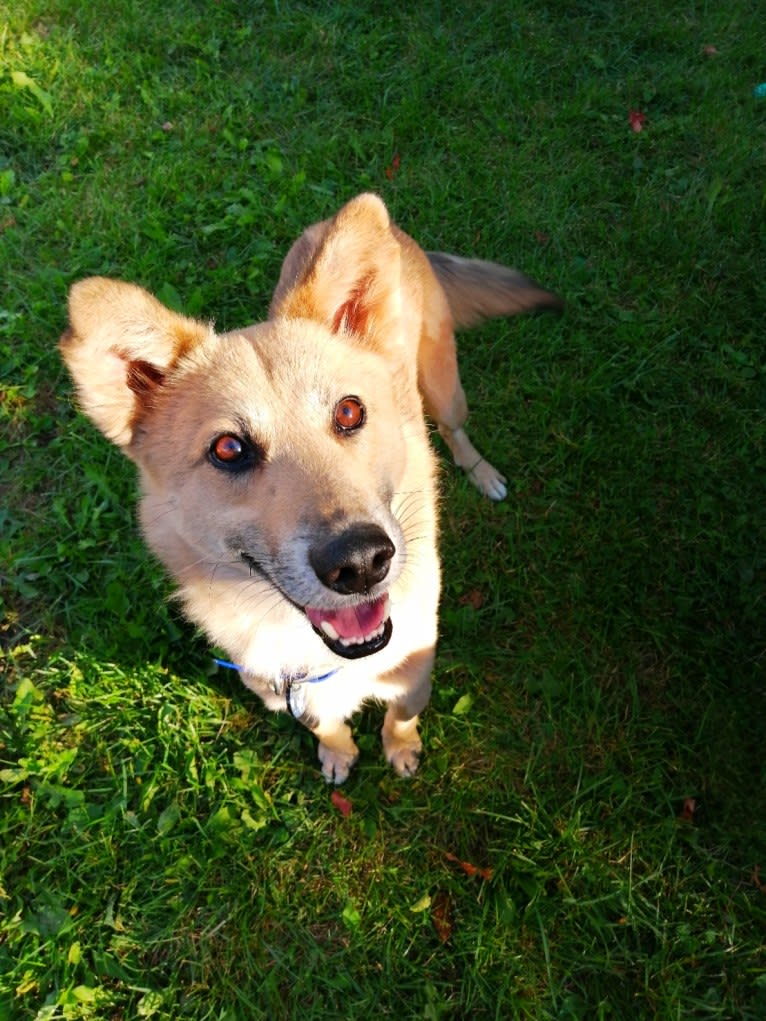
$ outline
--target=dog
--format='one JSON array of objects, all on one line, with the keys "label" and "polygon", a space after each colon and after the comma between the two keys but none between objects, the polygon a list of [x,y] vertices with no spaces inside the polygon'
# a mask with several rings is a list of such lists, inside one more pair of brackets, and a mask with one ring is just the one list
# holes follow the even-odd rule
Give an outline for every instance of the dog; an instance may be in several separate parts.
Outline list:
[{"label": "dog", "polygon": [[363,702],[374,699],[387,705],[382,731],[384,754],[400,777],[415,774],[422,749],[417,722],[430,697],[440,589],[436,471],[424,412],[433,419],[456,461],[482,493],[497,501],[506,496],[506,480],[475,448],[466,434],[467,404],[458,373],[454,329],[490,317],[561,306],[560,299],[519,272],[491,263],[424,251],[392,222],[381,198],[364,193],[347,203],[334,217],[309,228],[289,250],[265,322],[218,335],[211,326],[173,312],[137,285],[95,276],[73,284],[69,297],[69,325],[59,344],[85,413],[137,465],[141,486],[140,521],[145,540],[175,581],[186,615],[229,655],[244,682],[273,710],[287,710],[315,734],[323,777],[332,784],[344,782],[359,753],[347,721]]}]

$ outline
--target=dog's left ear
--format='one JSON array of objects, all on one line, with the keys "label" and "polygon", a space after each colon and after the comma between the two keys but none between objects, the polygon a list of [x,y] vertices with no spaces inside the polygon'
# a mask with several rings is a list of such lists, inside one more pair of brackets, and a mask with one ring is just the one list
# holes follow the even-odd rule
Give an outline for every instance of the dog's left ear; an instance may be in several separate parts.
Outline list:
[{"label": "dog's left ear", "polygon": [[271,317],[304,318],[320,322],[334,333],[361,340],[372,347],[383,348],[400,334],[401,298],[401,252],[385,205],[378,196],[366,192],[346,204],[331,221],[309,229],[299,240],[288,255],[270,311]]}]

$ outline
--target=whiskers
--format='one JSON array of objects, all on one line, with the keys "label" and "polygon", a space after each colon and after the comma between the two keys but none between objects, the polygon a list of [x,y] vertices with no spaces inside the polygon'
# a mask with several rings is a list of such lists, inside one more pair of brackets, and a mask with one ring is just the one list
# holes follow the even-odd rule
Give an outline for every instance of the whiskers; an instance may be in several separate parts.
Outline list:
[{"label": "whiskers", "polygon": [[[220,557],[212,566],[209,579],[209,592],[216,588],[216,597],[225,601],[229,597],[233,611],[240,612],[258,603],[266,606],[268,611],[272,604],[277,605],[281,597],[267,577],[258,570],[257,564],[243,553],[239,552],[225,559]],[[231,569],[226,577],[218,578],[219,573]],[[249,573],[247,579],[242,572],[243,565],[247,567]]]},{"label": "whiskers", "polygon": [[413,576],[422,565],[424,560],[429,554],[435,541],[436,526],[428,500],[420,489],[396,493],[391,509],[399,524],[404,538],[404,548],[401,555],[401,577]]},{"label": "whiskers", "polygon": [[177,509],[175,502],[169,498],[168,500],[152,505],[156,512],[150,518],[145,519],[144,526],[147,529],[161,522],[167,516]]},{"label": "whiskers", "polygon": [[268,580],[262,577],[252,578],[242,587],[238,591],[233,605],[238,611],[246,613],[252,620],[252,630],[254,631],[266,621],[268,617],[280,607],[286,604],[284,597]]},{"label": "whiskers", "polygon": [[392,512],[400,527],[407,544],[428,539],[433,535],[435,528],[431,511],[427,501],[419,490],[396,493],[392,506]]}]

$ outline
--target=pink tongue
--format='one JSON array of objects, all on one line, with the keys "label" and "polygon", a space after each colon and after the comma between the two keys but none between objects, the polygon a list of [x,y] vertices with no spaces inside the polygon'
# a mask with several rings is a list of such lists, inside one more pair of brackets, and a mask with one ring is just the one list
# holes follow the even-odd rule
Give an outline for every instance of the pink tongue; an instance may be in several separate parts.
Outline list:
[{"label": "pink tongue", "polygon": [[386,598],[385,596],[373,602],[345,608],[338,610],[329,610],[307,607],[305,613],[313,626],[320,628],[323,620],[331,624],[340,637],[345,639],[362,638],[375,631],[385,619]]}]

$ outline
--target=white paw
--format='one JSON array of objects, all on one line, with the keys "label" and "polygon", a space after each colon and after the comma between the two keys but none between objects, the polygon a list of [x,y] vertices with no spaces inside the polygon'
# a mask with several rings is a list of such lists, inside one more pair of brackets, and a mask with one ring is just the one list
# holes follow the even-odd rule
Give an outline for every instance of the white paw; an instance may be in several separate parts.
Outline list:
[{"label": "white paw", "polygon": [[481,492],[492,500],[499,501],[504,499],[507,495],[507,479],[487,461],[482,458],[471,470],[467,471],[468,477]]},{"label": "white paw", "polygon": [[417,743],[384,739],[384,749],[387,760],[399,776],[405,778],[413,776],[419,767],[420,756],[422,749],[422,744],[418,738]]},{"label": "white paw", "polygon": [[318,747],[318,755],[322,768],[322,774],[327,782],[337,785],[344,783],[358,757],[358,749],[352,744],[353,751],[345,751],[341,749],[333,748],[321,743]]}]

